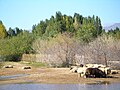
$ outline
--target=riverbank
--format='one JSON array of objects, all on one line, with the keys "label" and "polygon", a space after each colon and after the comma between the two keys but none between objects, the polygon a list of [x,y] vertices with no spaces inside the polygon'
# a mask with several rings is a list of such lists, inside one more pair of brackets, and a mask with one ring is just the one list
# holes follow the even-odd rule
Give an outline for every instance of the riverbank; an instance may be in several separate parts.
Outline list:
[{"label": "riverbank", "polygon": [[22,68],[25,64],[18,63],[14,63],[14,67],[12,68],[1,68],[0,71],[0,76],[21,75],[22,75],[22,76],[4,79],[0,79],[0,84],[15,83],[58,83],[62,84],[67,83],[73,83],[88,84],[101,82],[104,83],[117,83],[119,82],[120,84],[120,71],[119,69],[119,74],[115,74],[111,76],[113,76],[113,78],[81,78],[83,77],[78,78],[78,74],[76,73],[71,73],[69,70],[69,68],[54,68],[38,67],[32,67],[32,69],[22,69]]}]

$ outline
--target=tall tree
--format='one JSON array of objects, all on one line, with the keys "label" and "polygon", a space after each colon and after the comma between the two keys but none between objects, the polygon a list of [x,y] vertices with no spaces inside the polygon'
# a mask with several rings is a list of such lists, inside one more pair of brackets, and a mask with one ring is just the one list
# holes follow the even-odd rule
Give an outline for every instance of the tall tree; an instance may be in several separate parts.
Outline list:
[{"label": "tall tree", "polygon": [[56,11],[56,20],[57,22],[62,20],[62,14],[59,10],[57,13]]},{"label": "tall tree", "polygon": [[8,36],[12,37],[10,36],[15,36],[16,35],[15,30],[10,27],[7,33],[8,33]]},{"label": "tall tree", "polygon": [[7,36],[7,32],[4,25],[3,24],[1,20],[0,21],[0,39],[5,38]]},{"label": "tall tree", "polygon": [[96,34],[97,36],[101,34],[102,32],[102,27],[100,18],[97,16],[96,17],[96,21],[95,25],[97,33],[96,31]]},{"label": "tall tree", "polygon": [[16,32],[16,36],[17,35],[23,32],[23,30],[18,28],[18,27],[15,28]]}]

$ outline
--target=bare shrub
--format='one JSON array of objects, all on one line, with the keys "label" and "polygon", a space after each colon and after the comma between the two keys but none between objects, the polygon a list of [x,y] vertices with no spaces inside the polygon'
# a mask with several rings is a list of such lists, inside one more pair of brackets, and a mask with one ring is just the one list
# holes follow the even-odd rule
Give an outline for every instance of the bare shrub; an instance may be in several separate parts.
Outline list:
[{"label": "bare shrub", "polygon": [[79,44],[72,38],[71,38],[69,34],[58,34],[58,36],[54,38],[50,38],[49,40],[42,40],[40,39],[36,40],[33,44],[33,49],[37,52],[35,53],[42,54],[52,55],[53,56],[48,59],[50,59],[49,62],[50,64],[54,64],[54,65],[58,63],[59,65],[64,66],[69,66],[69,64],[75,63],[74,59],[76,50],[77,50],[76,46]]},{"label": "bare shrub", "polygon": [[[79,42],[78,41],[78,40],[73,39],[73,37],[71,38],[70,34],[58,34],[55,38],[51,38],[47,40],[37,39],[33,44],[33,48],[36,52],[36,54],[41,54],[42,56],[43,54],[42,61],[44,61],[50,65],[57,66],[66,66],[79,64],[94,63],[103,64],[107,66],[112,66],[115,64],[111,63],[115,61],[120,61],[120,41],[113,38],[113,37],[105,35],[101,36],[97,38],[93,41],[87,44],[83,44]],[[41,58],[37,57],[36,59],[38,62]]]},{"label": "bare shrub", "polygon": [[120,41],[119,40],[115,40],[113,37],[105,35],[104,35],[100,37],[99,37],[95,40],[92,42],[88,44],[90,45],[87,45],[87,49],[89,54],[87,55],[91,56],[92,60],[92,63],[101,63],[106,65],[107,67],[108,63],[110,65],[109,61],[113,61],[120,60]]}]

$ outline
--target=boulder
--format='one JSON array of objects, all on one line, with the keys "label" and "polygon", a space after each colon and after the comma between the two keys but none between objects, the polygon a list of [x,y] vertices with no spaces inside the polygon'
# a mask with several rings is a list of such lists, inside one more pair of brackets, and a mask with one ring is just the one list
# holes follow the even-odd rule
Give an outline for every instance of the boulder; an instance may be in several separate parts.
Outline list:
[{"label": "boulder", "polygon": [[6,65],[4,66],[2,67],[4,68],[13,68],[13,65]]},{"label": "boulder", "polygon": [[23,66],[22,69],[31,69],[31,66]]},{"label": "boulder", "polygon": [[111,70],[111,74],[118,74],[118,70]]}]

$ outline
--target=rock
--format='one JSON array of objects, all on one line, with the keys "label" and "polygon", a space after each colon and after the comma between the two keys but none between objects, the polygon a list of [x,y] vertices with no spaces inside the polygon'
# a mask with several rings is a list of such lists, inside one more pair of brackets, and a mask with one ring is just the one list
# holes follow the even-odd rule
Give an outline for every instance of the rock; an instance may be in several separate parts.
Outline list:
[{"label": "rock", "polygon": [[118,71],[117,70],[113,70],[112,69],[111,74],[118,74]]},{"label": "rock", "polygon": [[2,67],[4,68],[13,68],[13,65],[6,65],[4,66]]},{"label": "rock", "polygon": [[22,67],[22,69],[31,69],[31,67],[29,66],[26,66]]}]

